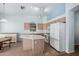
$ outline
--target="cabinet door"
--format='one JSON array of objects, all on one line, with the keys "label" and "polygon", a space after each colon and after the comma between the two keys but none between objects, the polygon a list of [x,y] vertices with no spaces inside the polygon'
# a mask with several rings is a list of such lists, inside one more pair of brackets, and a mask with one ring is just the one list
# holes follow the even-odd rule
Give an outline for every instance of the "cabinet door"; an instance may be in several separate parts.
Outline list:
[{"label": "cabinet door", "polygon": [[58,40],[59,40],[59,27],[60,27],[59,23],[56,23],[54,26],[54,38]]},{"label": "cabinet door", "polygon": [[54,39],[52,38],[50,38],[50,44],[53,48],[54,46]]},{"label": "cabinet door", "polygon": [[58,51],[60,51],[59,46],[59,40],[54,40],[54,48]]},{"label": "cabinet door", "polygon": [[55,27],[54,24],[51,24],[50,27],[50,37],[54,38],[54,31]]},{"label": "cabinet door", "polygon": [[55,27],[54,29],[54,24],[51,24],[50,27],[50,44],[53,48],[54,46],[54,31]]},{"label": "cabinet door", "polygon": [[32,40],[28,39],[23,39],[23,50],[32,50]]},{"label": "cabinet door", "polygon": [[66,27],[65,29],[65,23],[61,23],[60,30],[60,47],[61,51],[64,51],[66,46],[66,29],[65,31]]},{"label": "cabinet door", "polygon": [[35,55],[42,55],[44,50],[44,39],[40,39],[38,40],[34,40],[34,46],[32,50],[34,56]]}]

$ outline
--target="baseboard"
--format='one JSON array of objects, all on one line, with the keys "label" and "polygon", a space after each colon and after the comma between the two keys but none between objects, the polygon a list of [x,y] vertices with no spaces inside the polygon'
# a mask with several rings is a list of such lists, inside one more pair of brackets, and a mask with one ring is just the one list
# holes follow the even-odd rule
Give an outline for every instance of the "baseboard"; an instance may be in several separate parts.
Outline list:
[{"label": "baseboard", "polygon": [[70,51],[66,51],[68,50],[64,51],[67,53],[74,53],[75,51],[74,50]]},{"label": "baseboard", "polygon": [[61,52],[57,50],[49,44],[50,47],[59,53]]},{"label": "baseboard", "polygon": [[79,46],[79,44],[75,44],[75,46]]}]

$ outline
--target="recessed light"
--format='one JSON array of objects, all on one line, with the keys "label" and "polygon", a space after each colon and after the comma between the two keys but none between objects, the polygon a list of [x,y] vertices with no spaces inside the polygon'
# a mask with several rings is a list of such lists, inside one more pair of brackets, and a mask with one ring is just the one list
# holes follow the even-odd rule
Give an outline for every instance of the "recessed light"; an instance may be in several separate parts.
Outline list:
[{"label": "recessed light", "polygon": [[35,11],[38,11],[40,9],[37,7],[33,7]]},{"label": "recessed light", "polygon": [[7,20],[5,19],[1,19],[0,22],[7,22]]},{"label": "recessed light", "polygon": [[45,8],[44,11],[44,12],[48,12],[49,10],[49,8]]},{"label": "recessed light", "polygon": [[33,8],[33,6],[30,6],[30,8]]}]

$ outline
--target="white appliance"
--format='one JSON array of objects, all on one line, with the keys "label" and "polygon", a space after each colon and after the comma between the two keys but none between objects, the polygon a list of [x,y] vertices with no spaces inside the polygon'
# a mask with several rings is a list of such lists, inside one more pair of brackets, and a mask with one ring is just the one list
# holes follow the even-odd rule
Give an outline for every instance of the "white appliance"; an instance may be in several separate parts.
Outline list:
[{"label": "white appliance", "polygon": [[66,48],[65,44],[66,40],[65,42],[66,36],[65,38],[66,34],[65,36],[66,31],[64,30],[66,29],[65,26],[66,28],[65,23],[53,23],[55,24],[51,24],[50,27],[50,45],[58,51],[61,51],[59,52],[65,51],[65,46]]}]

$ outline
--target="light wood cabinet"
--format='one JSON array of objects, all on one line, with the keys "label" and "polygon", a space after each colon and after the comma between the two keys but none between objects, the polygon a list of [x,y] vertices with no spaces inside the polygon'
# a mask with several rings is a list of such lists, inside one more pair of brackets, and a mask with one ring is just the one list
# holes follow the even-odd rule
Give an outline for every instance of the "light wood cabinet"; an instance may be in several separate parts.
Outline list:
[{"label": "light wood cabinet", "polygon": [[39,55],[37,56],[42,55],[43,55],[44,47],[44,40],[42,39],[38,39],[40,40],[34,40],[34,44],[33,51],[33,55]]},{"label": "light wood cabinet", "polygon": [[25,36],[21,36],[21,37],[23,40],[23,49],[26,50],[31,50],[32,51],[32,55],[39,55],[37,56],[42,55],[43,55],[44,47],[44,41],[45,37],[38,35],[27,35]]}]

